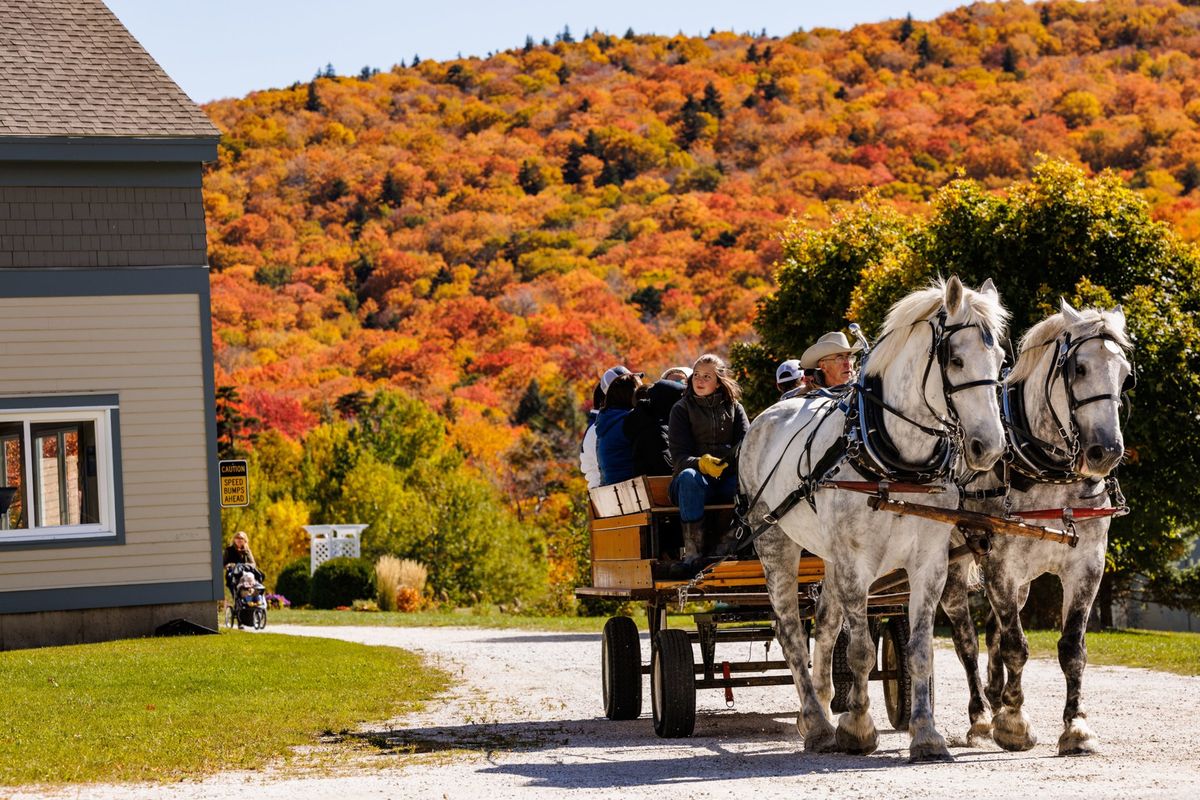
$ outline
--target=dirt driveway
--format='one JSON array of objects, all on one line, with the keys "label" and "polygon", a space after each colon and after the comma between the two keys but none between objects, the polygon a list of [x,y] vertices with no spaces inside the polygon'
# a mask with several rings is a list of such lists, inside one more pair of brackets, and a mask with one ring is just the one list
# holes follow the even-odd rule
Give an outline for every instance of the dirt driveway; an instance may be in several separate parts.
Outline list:
[{"label": "dirt driveway", "polygon": [[[968,748],[960,745],[967,727],[964,681],[952,650],[940,644],[936,657],[938,726],[954,746],[955,764],[907,765],[907,735],[881,729],[879,752],[869,757],[805,755],[794,725],[797,698],[790,686],[738,690],[732,712],[718,690],[699,693],[696,736],[683,740],[659,740],[653,733],[647,700],[642,719],[619,723],[603,719],[600,696],[599,635],[470,629],[323,628],[279,626],[273,634],[324,636],[377,645],[393,645],[419,651],[462,681],[445,700],[417,714],[364,729],[365,739],[353,757],[326,761],[316,771],[277,766],[255,773],[227,773],[202,781],[160,786],[78,786],[58,793],[17,793],[11,797],[116,798],[332,798],[535,798],[539,797],[702,798],[799,796],[898,800],[931,797],[1130,798],[1200,798],[1200,760],[1195,749],[1200,727],[1200,678],[1113,667],[1088,668],[1084,698],[1103,753],[1087,758],[1058,758],[1055,753],[1064,688],[1056,662],[1031,661],[1026,671],[1026,697],[1041,743],[1028,753],[1008,753],[991,746]],[[763,646],[745,644],[717,652],[721,660],[760,660]],[[871,684],[876,724],[887,727],[878,685]]]}]

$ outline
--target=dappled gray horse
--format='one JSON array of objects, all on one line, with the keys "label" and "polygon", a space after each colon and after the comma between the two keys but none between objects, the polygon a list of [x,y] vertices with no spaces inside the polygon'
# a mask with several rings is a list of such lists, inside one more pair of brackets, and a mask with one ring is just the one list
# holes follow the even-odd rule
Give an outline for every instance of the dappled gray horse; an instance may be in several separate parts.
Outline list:
[{"label": "dappled gray horse", "polygon": [[[1063,300],[1061,311],[1034,326],[1022,339],[1017,362],[1003,385],[1011,454],[1009,470],[970,484],[968,492],[994,496],[1009,481],[1008,493],[967,502],[966,507],[998,514],[1071,508],[1079,540],[1077,547],[1022,537],[993,536],[990,553],[982,561],[985,589],[994,614],[988,628],[988,681],[986,693],[979,677],[976,633],[967,604],[970,579],[966,563],[952,563],[941,603],[952,623],[955,647],[967,673],[970,690],[968,740],[991,734],[1002,748],[1019,751],[1033,747],[1038,742],[1023,707],[1021,675],[1029,650],[1019,617],[1033,579],[1045,573],[1057,574],[1063,585],[1062,634],[1058,644],[1059,662],[1066,678],[1067,693],[1058,752],[1063,755],[1095,752],[1097,742],[1080,707],[1082,677],[1086,662],[1085,628],[1103,573],[1111,515],[1088,517],[1085,510],[1124,506],[1116,481],[1109,478],[1125,451],[1119,415],[1121,393],[1132,386],[1132,370],[1126,355],[1130,348],[1123,312],[1087,309],[1079,313]],[[983,704],[985,692],[993,716]]]},{"label": "dappled gray horse", "polygon": [[[1008,317],[990,280],[978,291],[964,288],[956,277],[905,297],[890,310],[879,342],[871,353],[853,392],[840,398],[813,396],[779,402],[759,416],[750,427],[739,454],[740,488],[751,501],[745,519],[752,528],[765,531],[755,542],[778,623],[777,636],[801,697],[798,722],[807,750],[870,753],[877,747],[877,733],[869,713],[867,681],[876,657],[866,618],[868,587],[878,576],[905,567],[911,584],[909,664],[913,680],[910,756],[914,761],[950,759],[945,742],[934,726],[928,681],[931,670],[933,616],[946,576],[950,525],[935,531],[926,521],[870,510],[865,495],[821,487],[822,481],[859,476],[852,464],[862,464],[869,453],[888,452],[876,469],[893,469],[933,481],[949,481],[948,468],[959,451],[972,469],[987,470],[1000,458],[1005,443],[995,389],[1004,352],[998,344]],[[854,675],[847,712],[839,718],[836,732],[831,723],[832,684],[828,656],[837,630],[817,631],[815,683],[808,671],[809,654],[797,597],[797,571],[802,547],[823,558],[826,566],[822,602],[832,616],[848,618],[850,633],[849,659]],[[880,422],[869,438],[858,439],[855,422],[869,404]],[[936,502],[955,500],[949,493],[932,496]]]}]

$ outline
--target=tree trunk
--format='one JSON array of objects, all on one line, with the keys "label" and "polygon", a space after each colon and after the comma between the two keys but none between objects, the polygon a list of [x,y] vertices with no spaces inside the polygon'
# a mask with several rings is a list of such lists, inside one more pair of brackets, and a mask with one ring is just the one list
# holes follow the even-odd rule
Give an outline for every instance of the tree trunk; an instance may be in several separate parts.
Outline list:
[{"label": "tree trunk", "polygon": [[1111,573],[1106,572],[1102,578],[1096,602],[1099,610],[1101,627],[1106,630],[1113,628],[1113,578]]}]

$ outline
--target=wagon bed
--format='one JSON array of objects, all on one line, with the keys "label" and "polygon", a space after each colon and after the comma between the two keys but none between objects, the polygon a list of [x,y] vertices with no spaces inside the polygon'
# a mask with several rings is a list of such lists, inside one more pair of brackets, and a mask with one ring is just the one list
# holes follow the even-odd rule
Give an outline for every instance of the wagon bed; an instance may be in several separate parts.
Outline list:
[{"label": "wagon bed", "polygon": [[[651,644],[650,663],[643,664],[637,623],[627,617],[612,617],[606,623],[602,643],[602,690],[606,716],[612,719],[634,719],[642,713],[642,676],[649,674],[655,733],[668,738],[692,735],[695,720],[695,692],[699,689],[723,689],[728,703],[733,703],[733,689],[746,686],[791,685],[794,681],[783,659],[735,662],[715,660],[717,643],[773,641],[775,622],[760,561],[750,554],[724,561],[692,582],[666,576],[667,554],[679,548],[679,508],[670,501],[668,476],[644,476],[590,490],[590,514],[592,585],[576,589],[577,597],[644,601]],[[868,596],[868,614],[877,649],[877,666],[870,679],[883,681],[889,719],[896,728],[907,728],[909,702],[907,656],[908,625],[906,615],[908,596],[902,581],[892,574],[876,582],[883,589]],[[802,619],[812,621],[824,576],[822,559],[806,553],[798,566],[797,585]],[[833,652],[834,711],[843,711],[852,679],[846,656],[848,630],[843,628]],[[707,601],[716,603],[711,611],[692,614],[695,631],[667,627],[669,607]],[[706,526],[711,536],[705,550],[712,550],[720,531],[728,530],[734,506],[706,506]],[[695,657],[693,645],[699,646],[699,661]]]}]

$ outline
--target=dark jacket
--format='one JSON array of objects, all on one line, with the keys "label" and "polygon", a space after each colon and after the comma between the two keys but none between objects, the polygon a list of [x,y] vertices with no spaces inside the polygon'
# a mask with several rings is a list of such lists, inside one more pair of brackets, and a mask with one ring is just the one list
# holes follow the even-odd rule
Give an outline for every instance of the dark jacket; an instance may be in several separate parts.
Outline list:
[{"label": "dark jacket", "polygon": [[741,404],[728,398],[721,389],[706,397],[687,394],[672,408],[669,425],[670,453],[675,475],[688,468],[697,468],[699,456],[707,454],[732,462],[733,451],[743,438],[749,426],[747,414]]},{"label": "dark jacket", "polygon": [[233,564],[248,564],[252,566],[256,566],[254,557],[248,546],[245,550],[239,550],[235,544],[231,543],[225,548],[222,562],[224,565]]},{"label": "dark jacket", "polygon": [[604,486],[630,479],[637,474],[634,467],[632,443],[624,430],[623,421],[631,413],[631,409],[606,408],[601,410],[595,424],[597,435],[597,456]]},{"label": "dark jacket", "polygon": [[669,422],[671,410],[683,395],[684,385],[676,381],[660,380],[648,387],[645,395],[625,420],[623,429],[632,443],[635,472],[640,475],[672,475],[669,445]]}]

